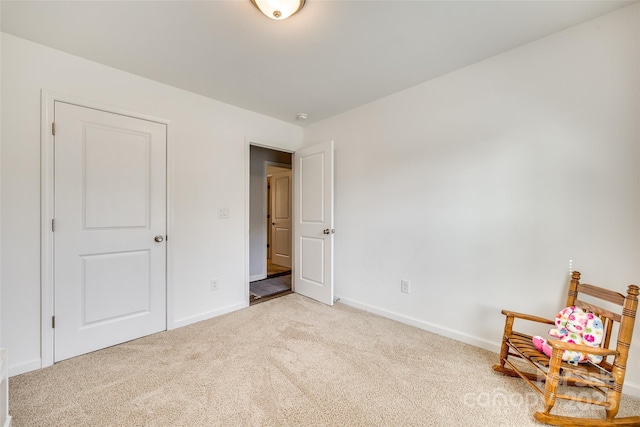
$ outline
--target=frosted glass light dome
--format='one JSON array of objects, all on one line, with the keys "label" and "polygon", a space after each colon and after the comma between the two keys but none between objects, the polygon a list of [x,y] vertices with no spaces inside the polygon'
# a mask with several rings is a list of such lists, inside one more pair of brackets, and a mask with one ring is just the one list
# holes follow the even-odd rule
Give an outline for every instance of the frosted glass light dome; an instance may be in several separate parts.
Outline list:
[{"label": "frosted glass light dome", "polygon": [[305,3],[305,0],[251,0],[252,3],[264,14],[268,17],[275,20],[283,20],[287,18],[301,10]]}]

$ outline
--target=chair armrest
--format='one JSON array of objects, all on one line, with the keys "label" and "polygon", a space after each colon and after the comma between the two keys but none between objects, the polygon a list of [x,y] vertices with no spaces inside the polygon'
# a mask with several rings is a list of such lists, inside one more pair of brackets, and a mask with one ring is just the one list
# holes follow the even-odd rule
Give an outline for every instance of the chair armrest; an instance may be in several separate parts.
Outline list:
[{"label": "chair armrest", "polygon": [[555,321],[536,316],[505,310],[502,310],[502,314],[508,317],[512,317],[546,324],[555,325]]},{"label": "chair armrest", "polygon": [[551,339],[547,341],[550,346],[554,349],[566,350],[580,352],[590,354],[597,356],[607,356],[611,355],[618,356],[619,352],[616,350],[597,347],[591,347],[586,345],[582,345],[564,342],[563,341],[555,340]]}]

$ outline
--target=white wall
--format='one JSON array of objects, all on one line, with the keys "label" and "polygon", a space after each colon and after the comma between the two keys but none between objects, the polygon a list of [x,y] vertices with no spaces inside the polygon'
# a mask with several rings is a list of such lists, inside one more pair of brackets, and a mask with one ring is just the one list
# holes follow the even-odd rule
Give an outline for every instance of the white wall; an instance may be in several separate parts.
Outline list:
[{"label": "white wall", "polygon": [[[295,149],[302,140],[302,128],[75,57],[10,35],[2,34],[2,144],[1,185],[2,203],[1,222],[2,346],[10,349],[11,375],[38,368],[40,361],[40,93],[43,88],[57,93],[84,98],[92,102],[154,117],[170,120],[171,196],[171,227],[169,231],[171,282],[173,290],[173,326],[180,326],[248,305],[245,292],[246,270],[245,258],[246,226],[246,137],[276,142],[286,149]],[[230,219],[217,220],[218,207],[230,208]],[[209,279],[219,278],[221,288],[213,293],[209,289]]]},{"label": "white wall", "polygon": [[267,277],[266,265],[267,251],[266,205],[266,186],[267,162],[271,162],[291,165],[292,154],[251,145],[250,171],[250,280],[259,280]]},{"label": "white wall", "polygon": [[[628,284],[640,282],[640,134],[638,128],[640,109],[640,8],[638,4],[529,44],[305,128],[305,145],[333,139],[336,147],[336,199],[335,278],[336,293],[342,301],[496,351],[504,322],[500,312],[502,308],[553,316],[565,303],[570,258],[585,280],[624,292]],[[640,329],[632,351],[625,391],[640,395]],[[400,279],[410,280],[411,294],[400,293]]]},{"label": "white wall", "polygon": [[[640,7],[636,5],[514,50],[306,128],[304,134],[305,146],[333,139],[336,145],[336,294],[344,301],[495,351],[502,326],[501,308],[551,315],[563,305],[569,258],[588,280],[623,291],[626,284],[640,281],[640,164],[639,136],[640,108]],[[1,205],[0,346],[9,348],[12,375],[40,366],[40,92],[42,88],[126,110],[170,120],[172,171],[171,281],[174,289],[173,319],[178,326],[246,305],[245,294],[246,136],[282,144],[281,148],[295,150],[303,137],[300,128],[3,34],[1,41]],[[626,391],[640,395],[640,339],[633,345]],[[230,208],[230,220],[216,220],[218,206]],[[411,294],[400,294],[400,279],[411,280]],[[209,279],[220,278],[220,291],[209,292]]]}]

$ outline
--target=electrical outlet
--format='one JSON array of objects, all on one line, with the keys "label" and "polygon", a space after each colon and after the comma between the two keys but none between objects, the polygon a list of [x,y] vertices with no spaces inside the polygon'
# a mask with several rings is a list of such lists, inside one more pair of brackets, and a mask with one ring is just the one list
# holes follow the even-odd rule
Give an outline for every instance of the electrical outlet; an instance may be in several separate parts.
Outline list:
[{"label": "electrical outlet", "polygon": [[210,290],[213,291],[217,291],[219,288],[219,280],[217,279],[212,279],[210,282]]},{"label": "electrical outlet", "polygon": [[400,289],[402,293],[407,293],[407,295],[410,291],[410,282],[406,280],[401,280],[401,289]]}]

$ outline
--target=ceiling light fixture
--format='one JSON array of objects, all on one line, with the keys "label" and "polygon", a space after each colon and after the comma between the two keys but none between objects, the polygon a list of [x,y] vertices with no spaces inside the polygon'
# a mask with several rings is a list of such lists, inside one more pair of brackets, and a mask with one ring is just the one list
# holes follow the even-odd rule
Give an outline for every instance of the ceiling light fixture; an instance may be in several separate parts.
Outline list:
[{"label": "ceiling light fixture", "polygon": [[275,20],[283,20],[293,15],[302,9],[305,3],[305,0],[251,0],[252,3],[264,14],[268,17]]}]

